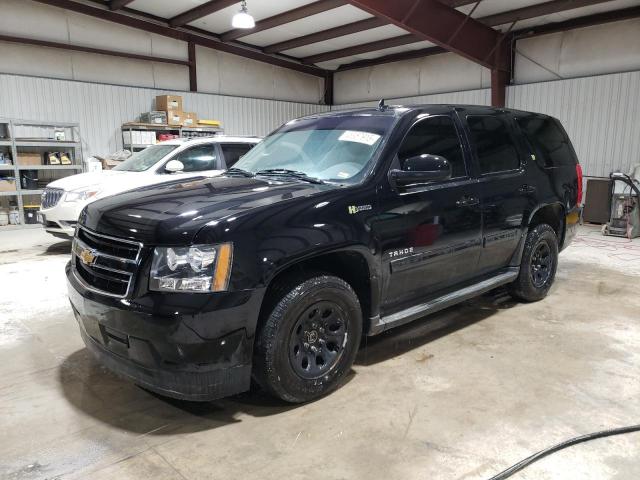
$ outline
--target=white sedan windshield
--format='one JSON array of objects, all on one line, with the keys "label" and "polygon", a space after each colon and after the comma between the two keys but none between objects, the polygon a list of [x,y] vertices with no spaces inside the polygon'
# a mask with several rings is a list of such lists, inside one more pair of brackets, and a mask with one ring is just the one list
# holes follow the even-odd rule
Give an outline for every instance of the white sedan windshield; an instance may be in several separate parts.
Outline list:
[{"label": "white sedan windshield", "polygon": [[135,153],[129,158],[120,164],[113,168],[113,170],[139,172],[147,170],[150,168],[167,155],[178,147],[178,145],[167,145],[160,144],[150,146],[139,152]]}]

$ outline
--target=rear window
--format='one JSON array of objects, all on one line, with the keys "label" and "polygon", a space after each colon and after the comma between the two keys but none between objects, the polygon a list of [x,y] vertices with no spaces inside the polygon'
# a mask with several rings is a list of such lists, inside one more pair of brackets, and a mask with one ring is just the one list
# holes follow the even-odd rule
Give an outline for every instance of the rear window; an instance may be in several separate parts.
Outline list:
[{"label": "rear window", "polygon": [[250,143],[238,144],[233,144],[223,143],[220,144],[226,164],[226,168],[230,168],[243,156],[255,145]]},{"label": "rear window", "polygon": [[477,116],[467,116],[467,122],[478,160],[480,168],[482,174],[486,174],[516,170],[520,167],[520,161],[517,149],[515,145],[507,123],[505,119],[497,116],[477,115]]},{"label": "rear window", "polygon": [[577,160],[574,153],[567,135],[555,119],[547,117],[536,116],[518,117],[516,120],[526,138],[529,142],[540,162],[547,167],[572,166],[576,164]]}]

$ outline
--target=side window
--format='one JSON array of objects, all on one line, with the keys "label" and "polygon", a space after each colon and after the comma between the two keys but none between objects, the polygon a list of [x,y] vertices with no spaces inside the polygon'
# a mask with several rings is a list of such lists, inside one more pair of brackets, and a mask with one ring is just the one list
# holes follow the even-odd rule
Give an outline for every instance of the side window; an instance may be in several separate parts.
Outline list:
[{"label": "side window", "polygon": [[201,144],[190,148],[177,154],[173,159],[181,161],[184,166],[184,172],[194,172],[218,169],[218,164],[215,145],[211,144]]},{"label": "side window", "polygon": [[415,124],[407,134],[398,152],[398,156],[402,166],[405,160],[411,157],[426,154],[438,155],[447,159],[452,167],[452,178],[463,177],[467,175],[461,144],[454,122],[449,116],[437,116],[422,120]]},{"label": "side window", "polygon": [[230,168],[244,155],[255,145],[253,144],[235,144],[223,143],[219,145],[221,147],[226,165],[226,168]]},{"label": "side window", "polygon": [[506,120],[497,116],[480,115],[476,116],[468,116],[467,120],[472,142],[475,148],[481,172],[483,174],[515,170],[520,167],[520,159]]},{"label": "side window", "polygon": [[536,116],[519,117],[516,120],[525,136],[535,151],[539,161],[547,167],[572,166],[577,163],[574,153],[567,135],[554,119],[548,117]]}]

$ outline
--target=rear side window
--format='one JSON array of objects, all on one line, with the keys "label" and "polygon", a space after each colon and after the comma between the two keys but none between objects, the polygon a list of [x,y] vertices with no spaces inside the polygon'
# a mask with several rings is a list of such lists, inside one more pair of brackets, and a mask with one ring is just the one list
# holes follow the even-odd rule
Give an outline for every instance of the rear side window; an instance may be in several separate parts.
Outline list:
[{"label": "rear side window", "polygon": [[463,177],[467,175],[461,145],[455,125],[452,119],[446,116],[437,116],[424,119],[415,124],[407,134],[398,153],[399,160],[403,166],[405,159],[424,154],[438,155],[447,159],[452,166],[452,178]]},{"label": "rear side window", "polygon": [[539,161],[547,167],[571,166],[576,165],[577,161],[569,140],[566,134],[557,121],[549,117],[533,116],[516,118],[516,120],[522,131],[534,150],[537,156]]},{"label": "rear side window", "polygon": [[467,122],[478,160],[480,168],[482,174],[488,174],[492,173],[516,170],[520,167],[520,161],[517,149],[514,142],[507,123],[505,119],[497,116],[477,115],[477,116],[467,116]]},{"label": "rear side window", "polygon": [[221,143],[220,146],[222,150],[226,165],[226,168],[230,168],[243,156],[255,145],[253,144],[237,144]]}]

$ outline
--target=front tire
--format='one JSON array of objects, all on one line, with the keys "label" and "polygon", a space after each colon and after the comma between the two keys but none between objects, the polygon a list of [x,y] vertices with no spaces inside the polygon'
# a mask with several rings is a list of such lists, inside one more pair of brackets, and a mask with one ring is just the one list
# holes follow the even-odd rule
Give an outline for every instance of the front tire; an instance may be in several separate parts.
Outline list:
[{"label": "front tire", "polygon": [[541,300],[546,296],[554,281],[558,262],[558,241],[554,230],[548,224],[540,224],[530,230],[527,235],[523,252],[519,275],[515,282],[511,285],[510,292],[515,298],[528,302],[533,302]]},{"label": "front tire", "polygon": [[356,356],[362,332],[362,315],[358,298],[351,286],[338,277],[320,274],[306,279],[292,279],[273,291],[279,293],[278,298],[272,299],[275,305],[266,318],[257,336],[253,362],[255,379],[260,386],[273,395],[293,404],[314,400],[336,389],[349,370]]}]

